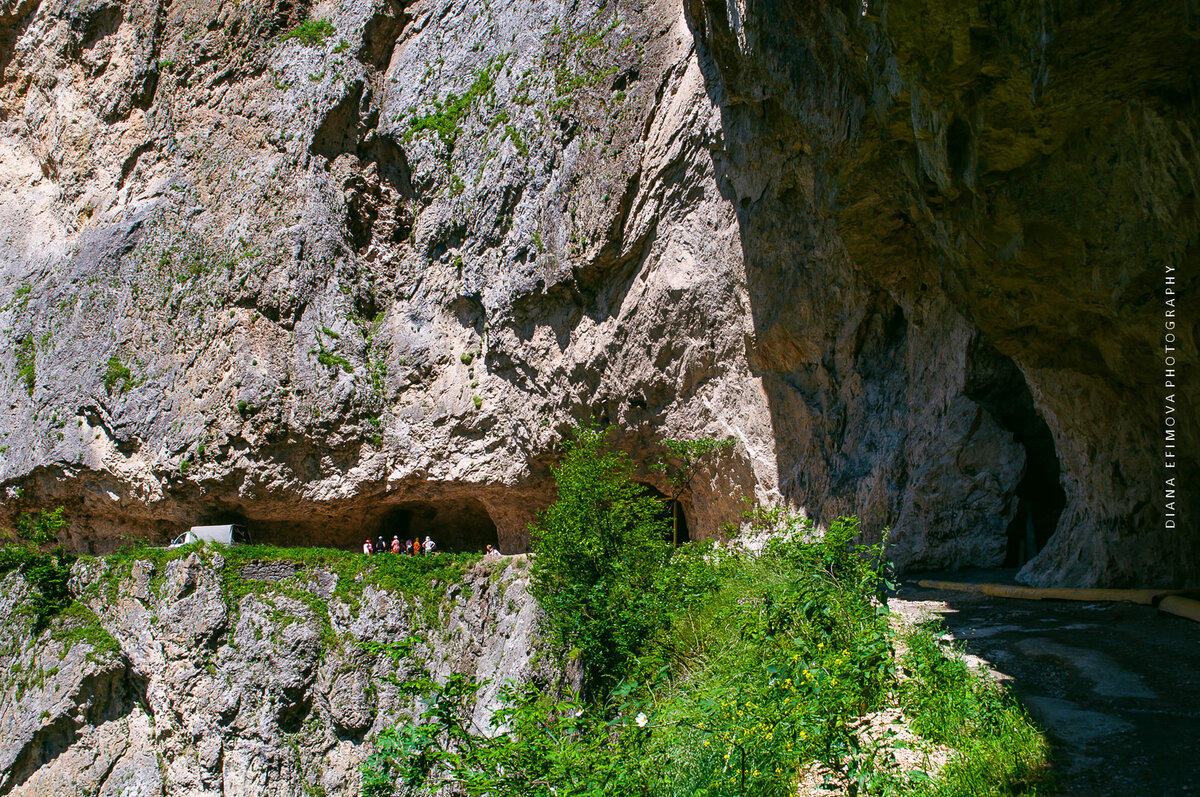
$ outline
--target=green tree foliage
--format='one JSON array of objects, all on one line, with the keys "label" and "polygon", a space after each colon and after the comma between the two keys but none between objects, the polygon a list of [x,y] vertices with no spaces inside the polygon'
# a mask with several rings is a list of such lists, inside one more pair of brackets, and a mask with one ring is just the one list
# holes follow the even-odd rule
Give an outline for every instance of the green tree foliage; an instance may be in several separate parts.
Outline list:
[{"label": "green tree foliage", "polygon": [[610,431],[578,426],[573,439],[566,442],[566,455],[554,472],[558,491],[557,500],[543,511],[530,527],[533,545],[532,592],[544,610],[554,633],[562,643],[581,651],[591,696],[601,700],[620,678],[628,662],[636,655],[644,641],[657,630],[663,618],[655,582],[669,552],[664,540],[667,527],[662,504],[643,486],[632,481],[633,466],[626,453],[614,450],[606,442]]},{"label": "green tree foliage", "polygon": [[42,510],[36,513],[23,513],[17,518],[15,531],[0,531],[0,575],[20,567],[25,579],[33,590],[20,610],[33,618],[33,634],[40,633],[54,616],[70,605],[73,599],[68,588],[70,569],[75,557],[65,553],[60,545],[54,553],[46,553],[40,550],[57,540],[57,533],[69,524],[63,517],[63,506],[50,510]]}]

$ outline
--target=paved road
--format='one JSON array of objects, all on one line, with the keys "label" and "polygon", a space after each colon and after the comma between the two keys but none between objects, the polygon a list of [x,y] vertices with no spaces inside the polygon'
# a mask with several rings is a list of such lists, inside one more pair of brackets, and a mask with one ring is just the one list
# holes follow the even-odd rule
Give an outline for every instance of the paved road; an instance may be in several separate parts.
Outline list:
[{"label": "paved road", "polygon": [[1200,795],[1200,623],[1161,613],[1153,608],[1129,604],[1018,600],[920,588],[914,581],[902,583],[893,601],[893,610],[910,616],[925,611],[939,614],[966,652],[981,659],[1010,681],[1020,699],[1047,731],[1052,744],[1058,793],[1072,797],[1165,797]]}]

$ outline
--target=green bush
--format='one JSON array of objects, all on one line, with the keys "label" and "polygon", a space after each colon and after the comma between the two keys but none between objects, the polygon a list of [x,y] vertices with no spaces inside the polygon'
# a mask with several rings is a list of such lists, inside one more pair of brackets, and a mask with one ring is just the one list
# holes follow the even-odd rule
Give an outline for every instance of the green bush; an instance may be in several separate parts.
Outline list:
[{"label": "green bush", "polygon": [[108,361],[103,381],[106,391],[110,393],[120,382],[120,392],[125,393],[133,383],[132,374],[129,368],[123,365],[118,356],[112,356]]},{"label": "green bush", "polygon": [[533,560],[531,590],[545,612],[552,632],[560,643],[579,650],[585,667],[588,692],[600,701],[620,679],[645,640],[661,627],[663,616],[655,585],[660,570],[665,566],[669,550],[664,538],[669,532],[663,505],[646,488],[632,481],[633,464],[624,452],[612,450],[605,441],[609,431],[579,426],[565,446],[566,454],[560,465],[553,470],[557,485],[557,498],[531,525]]},{"label": "green bush", "polygon": [[66,553],[60,546],[53,554],[31,553],[23,566],[22,575],[33,590],[19,611],[33,618],[32,632],[34,637],[47,627],[52,619],[69,606],[74,600],[68,588],[71,566],[75,557]]},{"label": "green bush", "polygon": [[16,534],[20,539],[38,546],[56,541],[58,531],[68,526],[68,521],[63,518],[64,507],[60,506],[50,510],[40,510],[36,513],[21,513],[16,522]]},{"label": "green bush", "polygon": [[315,46],[323,44],[327,38],[332,37],[336,32],[334,27],[328,19],[307,19],[295,28],[280,35],[280,41],[295,40],[306,46]]},{"label": "green bush", "polygon": [[7,540],[0,548],[0,576],[20,567],[37,555],[37,550],[29,546],[14,543]]},{"label": "green bush", "polygon": [[46,628],[50,621],[74,601],[67,587],[70,575],[70,568],[75,558],[60,546],[52,553],[41,552],[41,548],[56,541],[58,532],[69,524],[63,516],[64,508],[60,506],[50,510],[40,510],[35,513],[24,512],[19,515],[13,531],[0,531],[0,576],[19,567],[32,592],[18,611],[33,618],[33,635],[39,633]]}]

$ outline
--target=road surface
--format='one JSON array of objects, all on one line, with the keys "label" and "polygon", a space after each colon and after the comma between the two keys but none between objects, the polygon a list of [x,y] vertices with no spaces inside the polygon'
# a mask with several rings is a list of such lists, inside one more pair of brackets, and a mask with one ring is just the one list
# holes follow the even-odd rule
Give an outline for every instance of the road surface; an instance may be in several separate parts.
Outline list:
[{"label": "road surface", "polygon": [[[1052,745],[1055,792],[1070,797],[1158,797],[1200,795],[1200,624],[1135,604],[1020,600],[921,588],[914,577],[902,583],[890,603],[892,610],[911,617],[926,613],[940,616],[966,653],[984,661],[1013,687],[1018,697],[1047,732]],[[946,580],[966,580],[962,574],[942,574]]]}]

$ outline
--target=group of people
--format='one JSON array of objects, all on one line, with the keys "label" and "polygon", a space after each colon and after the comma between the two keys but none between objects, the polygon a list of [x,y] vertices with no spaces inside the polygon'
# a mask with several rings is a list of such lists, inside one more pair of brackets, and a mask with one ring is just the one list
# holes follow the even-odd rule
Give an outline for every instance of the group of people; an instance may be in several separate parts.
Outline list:
[{"label": "group of people", "polygon": [[385,553],[402,554],[414,556],[419,555],[430,555],[436,553],[437,546],[430,536],[426,536],[423,542],[418,538],[402,541],[395,536],[389,545],[382,534],[374,543],[368,538],[364,541],[363,554],[372,554]]},{"label": "group of people", "polygon": [[[369,538],[364,541],[362,552],[369,555],[383,553],[403,554],[412,556],[423,555],[429,555],[437,553],[437,546],[430,536],[426,536],[423,541],[419,537],[402,541],[396,535],[389,544],[381,534],[374,542]],[[488,543],[485,554],[490,557],[501,555],[499,549]]]}]

